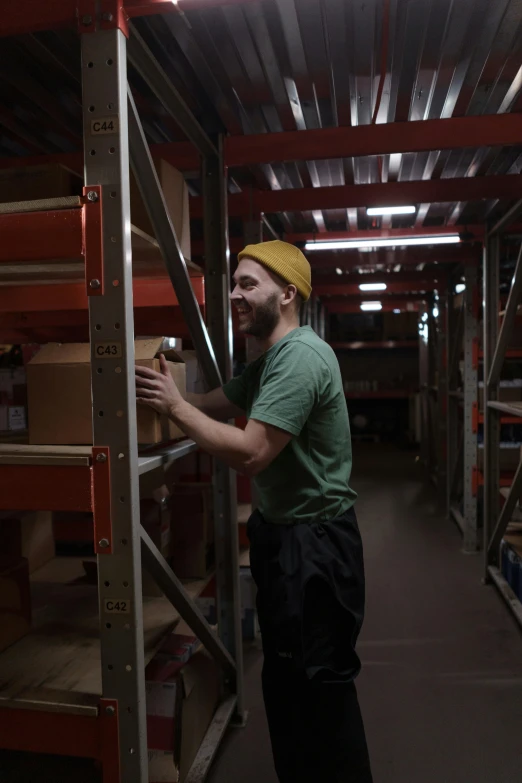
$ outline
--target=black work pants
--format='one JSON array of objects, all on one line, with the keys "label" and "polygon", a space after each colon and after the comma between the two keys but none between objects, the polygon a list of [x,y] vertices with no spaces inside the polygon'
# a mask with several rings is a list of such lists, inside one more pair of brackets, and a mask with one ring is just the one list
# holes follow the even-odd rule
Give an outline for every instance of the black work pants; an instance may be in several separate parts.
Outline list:
[{"label": "black work pants", "polygon": [[276,770],[281,783],[371,783],[372,779],[364,729],[354,681],[360,667],[355,645],[364,614],[364,574],[361,540],[354,511],[350,510],[337,519],[308,525],[275,525],[266,523],[259,512],[254,512],[247,526],[251,544],[251,567],[258,589],[257,605],[265,658],[262,678],[264,698]]}]

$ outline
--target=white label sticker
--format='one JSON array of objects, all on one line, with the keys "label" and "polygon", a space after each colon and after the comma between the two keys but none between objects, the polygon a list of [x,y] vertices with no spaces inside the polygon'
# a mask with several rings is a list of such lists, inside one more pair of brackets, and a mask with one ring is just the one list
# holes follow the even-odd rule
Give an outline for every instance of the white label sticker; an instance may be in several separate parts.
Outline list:
[{"label": "white label sticker", "polygon": [[105,613],[116,614],[114,613],[123,614],[128,614],[130,611],[130,601],[123,599],[111,598],[113,599],[105,599],[104,604],[105,609]]},{"label": "white label sticker", "polygon": [[104,341],[104,342],[95,342],[95,352],[96,358],[100,359],[121,358],[122,356],[122,346],[121,342],[112,342]]},{"label": "white label sticker", "polygon": [[110,116],[106,117],[91,120],[91,133],[94,135],[100,135],[117,134],[119,131],[119,122],[117,116]]}]

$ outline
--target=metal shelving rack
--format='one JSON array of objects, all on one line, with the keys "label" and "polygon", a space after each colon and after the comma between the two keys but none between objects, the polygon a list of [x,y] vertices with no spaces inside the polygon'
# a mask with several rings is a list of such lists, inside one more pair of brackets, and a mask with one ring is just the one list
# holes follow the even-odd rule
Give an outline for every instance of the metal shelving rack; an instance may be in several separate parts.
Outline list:
[{"label": "metal shelving rack", "polygon": [[510,488],[501,509],[500,502],[502,481],[499,464],[500,438],[500,428],[503,414],[522,419],[522,403],[511,403],[499,402],[499,384],[501,371],[507,355],[507,349],[515,324],[518,306],[522,297],[522,243],[520,248],[506,307],[502,319],[499,306],[500,262],[500,236],[522,213],[522,201],[518,201],[496,224],[487,227],[483,261],[484,343],[484,531],[485,581],[494,583],[507,603],[518,622],[522,625],[522,604],[502,575],[500,569],[500,545],[511,519],[517,503],[522,495],[522,459],[510,483]]},{"label": "metal shelving rack", "polygon": [[[463,534],[463,550],[470,553],[478,550],[481,544],[477,513],[477,441],[479,417],[477,396],[479,355],[478,344],[478,326],[479,306],[477,269],[475,265],[469,264],[464,267],[464,289],[460,308],[455,308],[455,279],[452,280],[448,304],[448,314],[450,321],[451,347],[448,375],[449,390],[448,399],[448,458],[447,509]],[[462,359],[462,373],[459,364]]]},{"label": "metal shelving rack", "polygon": [[[156,236],[209,388],[214,388],[231,375],[232,332],[229,299],[229,261],[226,225],[226,174],[219,140],[208,137],[170,83],[148,49],[129,24],[121,3],[84,1],[33,7],[26,3],[18,4],[18,21],[35,11],[34,29],[42,29],[54,12],[60,19],[77,20],[81,36],[84,121],[85,180],[84,198],[17,205],[0,216],[0,230],[21,230],[22,223],[30,234],[20,234],[20,245],[26,246],[26,261],[35,257],[34,231],[43,247],[49,237],[55,247],[72,239],[83,248],[90,328],[94,444],[92,448],[16,449],[16,454],[2,456],[0,472],[1,509],[93,511],[100,615],[101,687],[100,695],[59,692],[45,697],[0,694],[0,746],[9,749],[90,757],[101,761],[104,783],[145,783],[148,779],[144,668],[145,664],[141,573],[142,561],[175,608],[223,668],[223,697],[186,783],[202,781],[229,721],[244,721],[238,555],[234,475],[224,464],[214,462],[218,634],[213,631],[139,523],[138,475],[169,462],[196,448],[190,441],[156,450],[139,459],[136,440],[136,414],[134,372],[134,335],[129,186],[129,167],[131,163],[155,231]],[[203,320],[165,203],[127,80],[127,57],[201,154],[204,181],[207,327]],[[109,345],[115,347],[109,358],[100,359],[99,348]],[[125,612],[114,612],[115,598],[125,605]]]}]

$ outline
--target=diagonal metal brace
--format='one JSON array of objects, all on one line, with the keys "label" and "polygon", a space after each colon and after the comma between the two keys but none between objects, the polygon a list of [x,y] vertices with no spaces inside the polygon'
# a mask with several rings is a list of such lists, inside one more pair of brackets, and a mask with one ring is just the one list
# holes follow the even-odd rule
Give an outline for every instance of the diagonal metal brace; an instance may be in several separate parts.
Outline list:
[{"label": "diagonal metal brace", "polygon": [[173,226],[169,216],[163,194],[130,89],[128,89],[128,115],[130,155],[131,165],[151,221],[166,267],[179,302],[201,365],[205,380],[211,390],[223,384],[216,360],[213,347],[190,281],[185,262],[179,246]]},{"label": "diagonal metal brace", "polygon": [[166,597],[179,613],[210,654],[221,664],[228,675],[236,678],[236,666],[233,659],[210,626],[195,603],[185,590],[182,584],[172,571],[146,531],[140,527],[142,563],[163,591]]},{"label": "diagonal metal brace", "polygon": [[516,472],[510,490],[500,513],[497,524],[489,542],[488,548],[488,552],[497,553],[503,536],[511,519],[513,512],[518,501],[522,494],[522,461],[521,459]]}]

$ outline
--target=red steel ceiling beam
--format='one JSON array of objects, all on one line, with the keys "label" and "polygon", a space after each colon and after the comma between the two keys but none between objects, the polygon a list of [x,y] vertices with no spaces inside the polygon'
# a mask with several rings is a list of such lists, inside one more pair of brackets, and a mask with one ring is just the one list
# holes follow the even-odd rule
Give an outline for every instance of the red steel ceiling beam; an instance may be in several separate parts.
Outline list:
[{"label": "red steel ceiling beam", "polygon": [[[421,121],[295,131],[289,132],[231,136],[225,138],[224,159],[228,167],[248,166],[268,162],[291,160],[313,160],[472,147],[500,146],[518,144],[521,136],[520,115],[516,114],[489,115]],[[150,146],[153,156],[162,157],[181,170],[197,170],[200,164],[199,154],[189,142],[170,142]],[[76,171],[82,171],[82,153],[36,157],[41,162],[66,162]],[[10,13],[27,23],[28,15],[22,3],[11,3],[0,19],[0,36],[8,23]],[[37,13],[46,18],[53,3],[35,3]],[[0,167],[12,165],[11,159],[2,159]],[[57,5],[69,5],[69,0],[56,0]]]},{"label": "red steel ceiling beam", "polygon": [[[508,200],[517,198],[522,190],[522,175],[500,175],[493,176],[369,184],[262,191],[258,190],[229,195],[228,200],[228,213],[235,216],[262,213],[298,212],[316,210],[343,209],[362,207],[389,206],[424,203],[464,201],[475,201],[483,199],[504,199]],[[203,217],[203,200],[199,197],[190,199],[190,213],[192,217]]]},{"label": "red steel ceiling beam", "polygon": [[[361,310],[361,300],[349,300],[347,299],[343,302],[331,302],[326,298],[321,300],[329,313],[356,313],[360,314],[366,312]],[[370,311],[375,313],[386,312],[391,312],[394,310],[417,312],[421,299],[417,300],[410,299],[408,300],[399,300],[392,300],[382,301],[382,309],[378,311]],[[381,301],[376,298],[375,301]]]},{"label": "red steel ceiling beam", "polygon": [[[18,0],[15,2],[4,2],[0,22],[0,36],[11,36],[47,30],[58,30],[77,26],[79,16],[89,14],[96,7],[94,2],[85,0]],[[199,0],[180,0],[177,4],[171,0],[115,0],[105,0],[100,4],[106,13],[117,7],[122,8],[125,19],[158,14],[176,14],[182,11],[198,10],[209,7],[217,7],[249,2],[254,2],[254,0],[207,0],[203,3]]]},{"label": "red steel ceiling beam", "polygon": [[[360,282],[343,282],[342,276],[338,276],[338,280],[332,280],[328,282],[318,282],[312,281],[312,287],[314,295],[319,296],[356,296],[373,299],[384,297],[388,297],[392,294],[413,293],[432,291],[440,287],[440,284],[434,280],[417,280],[413,278],[409,281],[398,281],[390,280],[385,276],[376,275],[370,276],[376,280],[366,280],[367,275],[361,276]],[[385,291],[377,291],[371,292],[365,291],[361,291],[359,287],[360,283],[369,283],[371,282],[381,282],[386,283],[387,287]]]},{"label": "red steel ceiling beam", "polygon": [[326,159],[450,149],[465,147],[501,146],[519,144],[521,136],[521,122],[519,114],[501,114],[440,119],[347,127],[342,127],[229,137],[225,139],[225,158],[227,166],[234,167],[281,161]]},{"label": "red steel ceiling beam", "polygon": [[[397,238],[424,236],[436,236],[457,233],[465,231],[471,233],[478,240],[482,240],[485,233],[484,224],[472,224],[463,226],[427,226],[383,229],[377,228],[364,229],[352,231],[336,231],[297,233],[289,233],[284,236],[285,241],[294,244],[318,241],[365,240],[374,239]],[[522,226],[518,227],[522,230]]]}]

